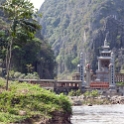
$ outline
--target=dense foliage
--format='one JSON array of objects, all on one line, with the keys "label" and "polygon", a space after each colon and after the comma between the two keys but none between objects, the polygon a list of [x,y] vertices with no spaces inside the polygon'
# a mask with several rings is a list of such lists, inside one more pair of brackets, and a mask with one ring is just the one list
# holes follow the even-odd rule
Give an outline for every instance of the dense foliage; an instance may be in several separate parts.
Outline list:
[{"label": "dense foliage", "polygon": [[40,9],[40,12],[44,13],[43,14],[43,18],[39,20],[40,24],[42,24],[42,32],[46,39],[47,38],[50,43],[51,44],[56,56],[56,58],[58,65],[58,75],[61,74],[61,78],[63,73],[66,74],[63,78],[67,77],[67,73],[69,73],[77,69],[77,65],[79,62],[79,55],[81,51],[84,51],[84,55],[86,60],[86,64],[88,62],[92,64],[93,70],[94,71],[96,70],[97,64],[96,60],[100,49],[103,44],[105,37],[106,32],[109,31],[109,39],[108,41],[112,50],[114,47],[118,49],[124,47],[124,43],[123,42],[124,38],[122,25],[124,25],[116,24],[111,21],[109,23],[105,24],[106,20],[106,17],[111,16],[116,23],[117,22],[121,20],[123,23],[124,17],[124,10],[123,5],[124,7],[124,1],[122,0],[89,0],[46,0]]},{"label": "dense foliage", "polygon": [[[18,21],[16,17],[15,27],[16,25],[16,36],[14,36],[14,41],[12,47],[12,57],[11,68],[10,66],[11,71],[16,73],[17,72],[26,74],[28,73],[32,73],[37,72],[40,78],[54,78],[55,74],[54,68],[56,63],[55,62],[54,54],[50,46],[40,33],[39,32],[37,37],[35,36],[36,30],[34,29],[38,29],[38,25],[35,20],[33,16],[32,19],[28,20],[29,19],[28,12],[27,13],[28,18],[27,21],[25,17],[24,21],[20,14]],[[12,20],[11,18],[12,16],[12,12],[9,16],[6,15],[5,17],[2,11],[0,11],[1,16],[0,19],[0,30],[1,28],[0,35],[0,63],[1,69],[0,67],[1,76],[5,76],[6,74],[6,54],[8,46],[7,46],[10,39],[8,36],[10,35],[10,30],[9,32],[10,26],[10,21],[6,20],[9,18],[7,17],[11,17],[9,19]],[[16,0],[12,7],[13,8],[14,8],[14,4],[20,3],[22,1],[16,2],[18,0]],[[30,8],[32,5],[33,4],[30,4]],[[32,24],[32,20],[33,18],[33,22]],[[19,27],[22,26],[23,28]],[[28,32],[25,31],[28,30]],[[17,24],[18,22],[18,26]]]},{"label": "dense foliage", "polygon": [[[23,83],[11,82],[11,84],[8,92],[3,89],[5,84],[4,80],[0,79],[0,86],[1,90],[0,97],[0,123],[4,123],[16,122],[20,122],[25,119],[28,118],[37,116],[44,118],[49,118],[53,115],[51,113],[55,111],[67,112],[71,114],[72,110],[71,109],[71,105],[67,97],[62,94],[61,95],[57,95],[54,93],[41,88],[37,85],[32,85],[27,83]],[[21,112],[19,111],[24,111],[25,113],[24,115],[18,114]]]}]

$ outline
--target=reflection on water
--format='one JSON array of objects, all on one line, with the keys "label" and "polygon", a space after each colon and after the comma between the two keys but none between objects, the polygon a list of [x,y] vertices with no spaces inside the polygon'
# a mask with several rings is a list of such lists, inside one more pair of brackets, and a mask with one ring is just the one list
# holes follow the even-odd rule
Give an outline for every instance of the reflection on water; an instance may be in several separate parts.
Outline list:
[{"label": "reflection on water", "polygon": [[92,106],[73,106],[73,115],[71,120],[72,122],[72,124],[124,124],[124,105],[96,105]]}]

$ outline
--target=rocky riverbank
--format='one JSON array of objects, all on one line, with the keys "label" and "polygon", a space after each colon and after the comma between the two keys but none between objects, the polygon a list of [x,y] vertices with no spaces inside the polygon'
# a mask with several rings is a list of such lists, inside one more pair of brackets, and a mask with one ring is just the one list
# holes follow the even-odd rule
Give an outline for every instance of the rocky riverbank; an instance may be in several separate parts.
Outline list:
[{"label": "rocky riverbank", "polygon": [[58,112],[53,112],[52,114],[52,118],[46,123],[41,123],[44,124],[71,124],[70,120],[71,116],[71,114],[69,113],[65,113],[60,111]]},{"label": "rocky riverbank", "polygon": [[55,111],[51,113],[51,115],[52,117],[48,119],[48,118],[37,116],[29,118],[26,119],[20,122],[12,123],[10,124],[71,124],[70,120],[71,116],[71,114],[70,113],[66,113],[61,111]]},{"label": "rocky riverbank", "polygon": [[82,95],[80,96],[73,96],[69,97],[70,100],[72,104],[72,105],[76,106],[74,105],[100,105],[115,104],[124,104],[124,96],[116,96],[118,95],[114,96],[105,96],[101,95],[97,97],[86,97]]}]

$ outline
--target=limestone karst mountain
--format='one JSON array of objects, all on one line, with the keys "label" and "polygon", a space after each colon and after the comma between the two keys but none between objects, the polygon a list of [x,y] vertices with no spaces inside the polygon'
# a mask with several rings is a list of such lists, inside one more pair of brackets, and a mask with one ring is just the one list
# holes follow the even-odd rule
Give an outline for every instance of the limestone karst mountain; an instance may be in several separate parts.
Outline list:
[{"label": "limestone karst mountain", "polygon": [[[94,72],[97,66],[96,60],[101,47],[105,38],[106,32],[109,32],[108,40],[108,44],[110,44],[111,49],[113,49],[113,47],[116,52],[122,47],[124,47],[124,32],[123,34],[124,26],[123,27],[124,23],[123,24],[124,18],[124,0],[70,0],[45,0],[44,4],[41,7],[39,11],[43,13],[43,17],[39,21],[42,26],[42,33],[47,40],[51,44],[55,54],[58,65],[58,77],[60,74],[62,79],[64,74],[66,75],[64,78],[67,77],[67,74],[72,72],[77,69],[77,65],[79,62],[79,54],[82,50],[84,53],[86,62],[92,63],[91,64]],[[116,70],[120,72],[120,68],[123,69],[123,68],[122,64],[120,67],[120,64],[118,60],[118,54],[117,53],[116,55]],[[120,58],[123,58],[122,55]],[[120,60],[123,61],[122,59]]]}]

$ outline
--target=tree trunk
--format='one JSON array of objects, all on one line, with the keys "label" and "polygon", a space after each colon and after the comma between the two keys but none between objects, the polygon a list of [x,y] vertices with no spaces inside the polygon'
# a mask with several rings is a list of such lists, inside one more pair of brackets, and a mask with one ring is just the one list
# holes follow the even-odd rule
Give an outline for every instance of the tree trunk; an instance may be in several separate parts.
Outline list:
[{"label": "tree trunk", "polygon": [[6,61],[7,59],[6,64],[7,75],[6,80],[6,90],[8,90],[8,87],[9,83],[8,85],[9,81],[9,74],[11,61],[12,48],[12,44],[13,38],[10,42],[10,47],[9,45],[8,51],[6,56],[6,58],[7,56]]}]

